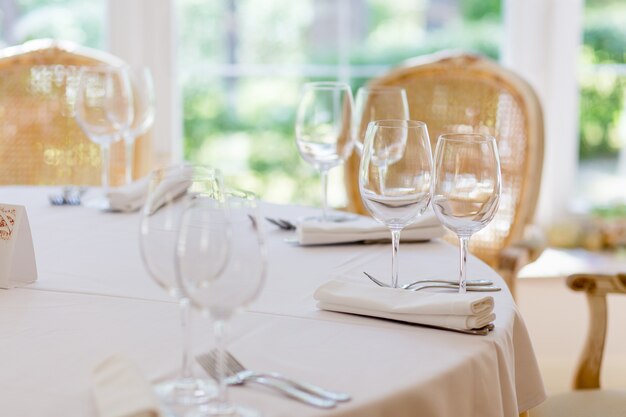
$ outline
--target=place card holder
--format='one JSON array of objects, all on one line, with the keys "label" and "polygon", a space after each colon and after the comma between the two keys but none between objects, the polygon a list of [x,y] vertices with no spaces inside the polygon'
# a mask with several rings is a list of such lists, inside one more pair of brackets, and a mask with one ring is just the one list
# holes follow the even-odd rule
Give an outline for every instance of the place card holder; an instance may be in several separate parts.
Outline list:
[{"label": "place card holder", "polygon": [[37,271],[32,237],[26,210],[24,206],[4,204],[0,203],[0,288],[8,289],[18,286],[22,286],[36,281],[37,277]]}]

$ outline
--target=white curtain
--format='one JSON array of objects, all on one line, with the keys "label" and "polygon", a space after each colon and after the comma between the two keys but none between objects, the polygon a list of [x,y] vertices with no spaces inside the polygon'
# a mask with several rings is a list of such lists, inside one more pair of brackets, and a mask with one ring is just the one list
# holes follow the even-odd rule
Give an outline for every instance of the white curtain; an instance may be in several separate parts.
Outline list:
[{"label": "white curtain", "polygon": [[545,149],[541,191],[536,217],[537,223],[546,224],[565,213],[575,187],[575,177],[578,165],[578,97],[577,66],[582,33],[583,0],[504,0],[504,22],[506,35],[503,50],[503,64],[515,71],[527,80],[536,90],[543,106],[545,127]]},{"label": "white curtain", "polygon": [[152,72],[155,86],[156,110],[153,132],[153,154],[155,165],[165,165],[182,159],[182,119],[181,100],[177,80],[177,61],[175,7],[172,0],[108,0],[108,50],[121,58],[133,67],[148,66]]}]

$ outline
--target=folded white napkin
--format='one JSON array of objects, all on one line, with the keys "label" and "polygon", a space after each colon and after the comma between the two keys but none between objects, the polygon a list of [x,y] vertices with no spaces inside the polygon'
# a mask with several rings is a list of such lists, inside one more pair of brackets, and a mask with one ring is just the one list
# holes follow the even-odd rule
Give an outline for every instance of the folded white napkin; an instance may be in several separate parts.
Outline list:
[{"label": "folded white napkin", "polygon": [[149,384],[135,364],[125,357],[118,355],[113,355],[98,365],[93,372],[93,390],[96,406],[100,417],[159,417],[160,414],[156,399]]},{"label": "folded white napkin", "polygon": [[116,211],[131,212],[140,209],[144,203],[148,192],[149,181],[149,177],[145,177],[123,186],[110,189],[107,195],[111,210]]},{"label": "folded white napkin", "polygon": [[[130,212],[138,210],[145,204],[149,188],[150,177],[148,176],[124,186],[114,188],[109,191],[107,195],[109,202],[110,210],[115,211]],[[173,177],[164,179],[153,192],[152,207],[152,211],[154,211],[170,200],[176,199],[188,189],[192,182],[191,178],[181,177]]]},{"label": "folded white napkin", "polygon": [[[315,245],[354,242],[370,240],[390,239],[390,232],[387,227],[370,217],[357,215],[355,220],[335,223],[326,223],[313,220],[306,220],[299,223],[296,232],[299,244],[304,245]],[[401,233],[401,241],[423,241],[443,236],[444,230],[434,213],[430,210],[421,216],[413,223],[405,227]]]},{"label": "folded white napkin", "polygon": [[471,329],[483,327],[495,320],[493,297],[479,294],[439,293],[422,291],[416,292],[393,288],[386,288],[365,284],[358,284],[335,280],[331,280],[317,289],[314,295],[320,309],[377,317],[414,323],[457,329]]}]

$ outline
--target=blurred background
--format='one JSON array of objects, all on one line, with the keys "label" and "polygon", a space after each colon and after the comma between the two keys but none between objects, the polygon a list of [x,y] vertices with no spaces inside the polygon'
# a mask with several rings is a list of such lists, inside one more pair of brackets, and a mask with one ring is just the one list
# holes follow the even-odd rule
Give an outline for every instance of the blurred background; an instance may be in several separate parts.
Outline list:
[{"label": "blurred background", "polygon": [[[503,55],[505,28],[502,2],[497,0],[284,0],[174,0],[169,11],[175,13],[174,38],[176,60],[173,75],[182,106],[180,118],[183,156],[189,160],[207,163],[222,169],[230,180],[242,187],[254,190],[268,201],[319,204],[320,193],[315,171],[298,156],[293,137],[294,111],[301,85],[308,80],[339,79],[349,82],[354,89],[406,59],[444,49],[459,49],[479,52],[497,60]],[[579,97],[578,133],[576,147],[578,154],[575,186],[571,200],[579,206],[601,206],[624,197],[622,178],[626,178],[626,3],[622,0],[587,0],[584,4],[576,73]],[[38,38],[65,39],[96,48],[109,49],[107,32],[116,28],[112,23],[121,7],[111,9],[108,0],[0,0],[0,45],[7,46]],[[341,206],[344,198],[340,188],[332,184],[341,181],[341,172],[337,168],[331,174],[331,205]],[[131,0],[124,3],[131,5],[139,2]]]},{"label": "blurred background", "polygon": [[[584,297],[566,291],[562,279],[548,281],[547,276],[560,277],[589,267],[625,270],[626,254],[626,0],[160,0],[0,0],[0,46],[8,46],[39,38],[63,39],[111,52],[136,65],[151,65],[157,90],[157,115],[153,137],[157,154],[210,164],[222,170],[231,184],[254,191],[269,202],[320,205],[321,191],[316,171],[297,154],[294,136],[295,109],[302,83],[311,80],[338,79],[350,83],[353,90],[407,59],[445,49],[473,51],[489,56],[521,74],[535,87],[545,109],[546,145],[541,197],[536,216],[554,232],[548,235],[552,245],[606,250],[601,240],[610,237],[609,249],[621,248],[621,252],[593,256],[577,250],[570,253],[547,251],[547,258],[525,273],[525,279],[520,281],[517,300],[531,332],[546,384],[551,391],[569,389],[569,379],[584,333]],[[604,386],[622,386],[626,370],[625,337],[608,339]],[[340,207],[344,204],[341,169],[331,170],[330,205]],[[602,217],[564,222],[567,212]],[[623,335],[617,320],[608,334]],[[623,304],[610,314],[626,315]]]}]

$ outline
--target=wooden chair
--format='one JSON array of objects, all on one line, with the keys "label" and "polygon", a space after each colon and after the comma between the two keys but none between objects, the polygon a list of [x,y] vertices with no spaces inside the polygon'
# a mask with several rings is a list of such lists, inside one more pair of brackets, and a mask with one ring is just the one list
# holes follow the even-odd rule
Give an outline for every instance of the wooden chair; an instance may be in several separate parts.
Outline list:
[{"label": "wooden chair", "polygon": [[573,385],[574,391],[561,394],[550,397],[540,406],[530,411],[530,417],[626,417],[626,391],[600,390],[600,370],[603,357],[607,326],[607,294],[626,294],[626,274],[608,275],[578,274],[567,277],[567,284],[572,290],[585,292],[587,298],[590,314],[589,327],[585,345],[575,373]]},{"label": "wooden chair", "polygon": [[[82,131],[74,119],[75,93],[81,66],[107,65],[122,66],[125,62],[107,53],[78,46],[70,43],[50,40],[34,40],[19,46],[10,47],[0,51],[0,162],[0,185],[15,184],[48,185],[99,185],[101,180],[100,149]],[[150,147],[149,134],[136,141],[134,171],[137,177],[145,175],[150,167]],[[122,184],[124,176],[124,147],[122,141],[113,145],[111,155],[111,184]]]},{"label": "wooden chair", "polygon": [[[448,132],[467,133],[485,133],[493,135],[497,140],[501,161],[503,186],[499,209],[493,221],[483,230],[473,236],[470,242],[472,253],[499,270],[514,292],[514,278],[521,267],[538,256],[542,248],[524,243],[526,227],[532,222],[539,191],[543,159],[543,118],[540,104],[536,95],[530,86],[517,75],[486,58],[474,55],[454,53],[441,53],[411,61],[381,77],[371,81],[371,86],[397,86],[406,88],[411,118],[423,121],[427,124],[433,149],[440,134]],[[345,176],[350,211],[366,213],[360,199],[358,184],[358,155],[354,155],[346,162]],[[450,233],[449,238],[456,242],[456,237]]]}]

